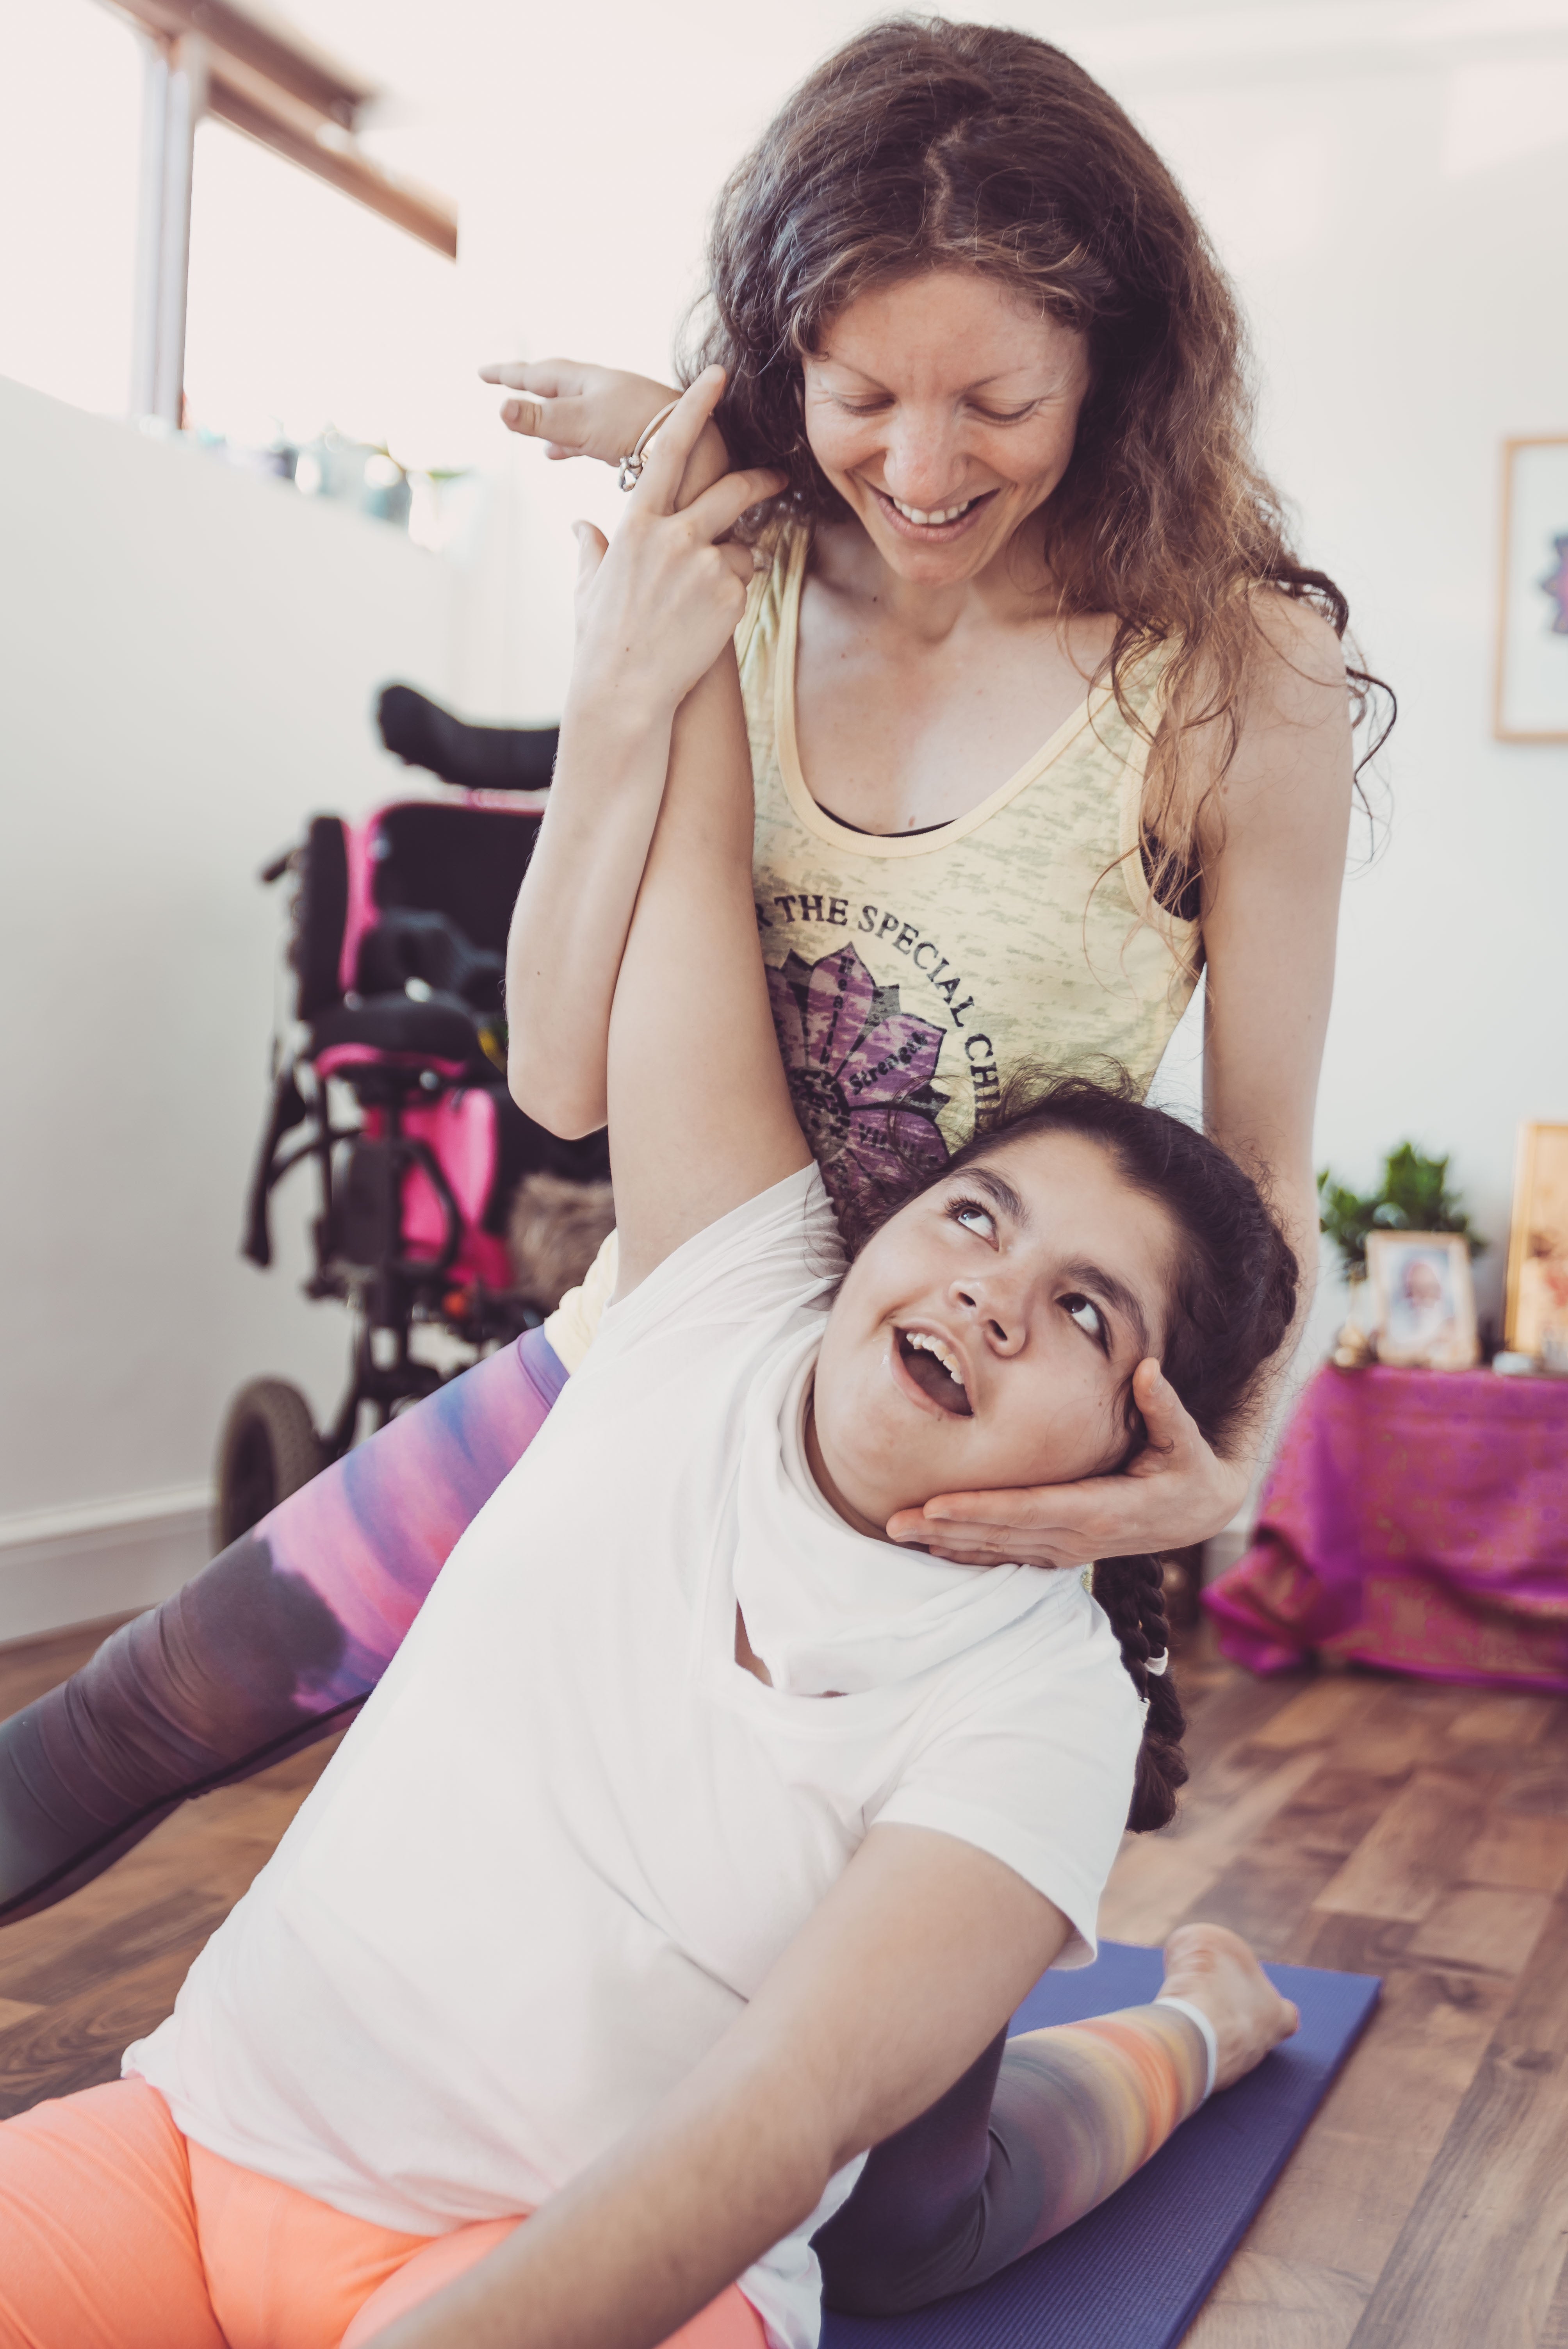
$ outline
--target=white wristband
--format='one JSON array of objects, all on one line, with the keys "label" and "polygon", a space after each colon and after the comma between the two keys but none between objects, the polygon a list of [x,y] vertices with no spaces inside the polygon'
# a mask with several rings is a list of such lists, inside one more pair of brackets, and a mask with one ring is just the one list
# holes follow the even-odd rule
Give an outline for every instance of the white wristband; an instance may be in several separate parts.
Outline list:
[{"label": "white wristband", "polygon": [[1196,2004],[1178,1995],[1161,1992],[1154,2002],[1167,2004],[1184,2015],[1199,2029],[1205,2045],[1207,2056],[1207,2075],[1203,2096],[1204,2101],[1212,2094],[1218,2068],[1218,2042],[1213,2024]]}]

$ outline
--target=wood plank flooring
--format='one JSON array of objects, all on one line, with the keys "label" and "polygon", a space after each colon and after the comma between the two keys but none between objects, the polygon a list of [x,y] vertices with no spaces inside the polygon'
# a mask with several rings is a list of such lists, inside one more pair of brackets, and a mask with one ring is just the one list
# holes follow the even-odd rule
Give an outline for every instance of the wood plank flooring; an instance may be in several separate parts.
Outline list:
[{"label": "wood plank flooring", "polygon": [[[1182,1661],[1193,1775],[1178,1825],[1162,1837],[1129,1839],[1108,1889],[1101,1927],[1109,1938],[1155,1943],[1184,1920],[1215,1918],[1245,1933],[1265,1958],[1382,1973],[1386,1991],[1370,2029],[1188,2335],[1186,2349],[1568,2349],[1568,1702],[1359,1675],[1293,1676],[1262,1682],[1222,1663],[1201,1634]],[[262,1865],[332,1750],[324,1746],[187,1807],[67,1903],[0,1931],[0,2115],[116,2075],[122,2046],[165,2014],[191,1957]],[[69,1672],[95,1645],[102,1625],[0,1651],[0,1718]]]},{"label": "wood plank flooring", "polygon": [[1386,1987],[1372,2024],[1186,2339],[1192,2349],[1568,2349],[1568,1702],[1355,1674],[1252,1680],[1201,1646],[1185,1660],[1193,1775],[1178,1824],[1163,1837],[1128,1840],[1108,1890],[1100,1925],[1109,1937],[1154,1943],[1180,1923],[1207,1917],[1243,1931],[1266,1959],[1380,1973]]}]

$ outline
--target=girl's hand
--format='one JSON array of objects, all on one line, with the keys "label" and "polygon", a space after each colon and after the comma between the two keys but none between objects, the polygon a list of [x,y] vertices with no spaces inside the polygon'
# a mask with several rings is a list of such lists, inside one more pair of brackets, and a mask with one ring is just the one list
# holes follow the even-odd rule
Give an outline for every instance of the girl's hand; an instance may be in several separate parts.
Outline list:
[{"label": "girl's hand", "polygon": [[696,379],[653,440],[640,481],[612,544],[590,523],[577,524],[582,557],[577,594],[577,650],[569,700],[580,709],[585,700],[637,725],[667,719],[723,650],[742,617],[754,566],[750,548],[726,542],[729,532],[746,511],[779,492],[784,476],[758,469],[726,475],[679,512],[675,503],[688,461],[723,388],[723,370],[713,367]]},{"label": "girl's hand", "polygon": [[[614,466],[632,450],[644,429],[676,395],[675,388],[630,373],[563,359],[550,359],[534,363],[494,364],[480,370],[481,379],[511,388],[528,396],[503,402],[500,419],[511,431],[543,441],[547,458],[589,457]],[[679,510],[729,471],[729,457],[718,428],[709,420],[696,443],[675,502]]]},{"label": "girl's hand", "polygon": [[1152,1359],[1140,1363],[1134,1378],[1134,1399],[1145,1424],[1146,1442],[1126,1470],[1117,1475],[1030,1489],[935,1496],[920,1510],[900,1511],[888,1524],[889,1537],[965,1566],[1020,1563],[1053,1568],[1082,1566],[1101,1557],[1174,1549],[1209,1539],[1229,1523],[1247,1494],[1253,1464],[1222,1460],[1213,1452]]},{"label": "girl's hand", "polygon": [[546,456],[553,460],[584,456],[618,464],[656,413],[676,397],[676,388],[623,371],[558,358],[531,363],[494,363],[480,369],[480,379],[525,395],[503,402],[500,418],[510,430],[544,441]]}]

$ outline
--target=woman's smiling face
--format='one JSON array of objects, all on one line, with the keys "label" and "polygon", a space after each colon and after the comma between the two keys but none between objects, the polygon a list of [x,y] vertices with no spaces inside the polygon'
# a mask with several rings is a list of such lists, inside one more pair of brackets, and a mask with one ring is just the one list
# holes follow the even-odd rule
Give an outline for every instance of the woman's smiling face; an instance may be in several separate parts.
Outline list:
[{"label": "woman's smiling face", "polygon": [[977,576],[1057,486],[1070,460],[1080,409],[1090,381],[1087,340],[977,271],[944,267],[870,290],[830,321],[820,349],[803,361],[805,424],[811,451],[894,573],[918,585],[953,585]]},{"label": "woman's smiling face", "polygon": [[860,1530],[879,1534],[897,1509],[920,1506],[934,1495],[1062,1483],[1115,1469],[1129,1448],[1126,1399],[1134,1369],[1162,1350],[1177,1232],[1162,1206],[1128,1185],[1100,1144],[1072,1133],[1044,1133],[1008,1143],[913,1199],[873,1237],[850,1268],[830,1314],[815,1375],[810,1435],[811,1464],[827,1498]]}]

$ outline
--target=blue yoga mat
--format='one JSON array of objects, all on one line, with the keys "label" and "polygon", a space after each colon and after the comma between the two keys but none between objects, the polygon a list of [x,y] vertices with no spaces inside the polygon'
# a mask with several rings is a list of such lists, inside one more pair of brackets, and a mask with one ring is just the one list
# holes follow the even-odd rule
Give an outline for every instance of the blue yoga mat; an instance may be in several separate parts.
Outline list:
[{"label": "blue yoga mat", "polygon": [[[1367,2020],[1380,1992],[1377,1978],[1272,1964],[1264,1971],[1301,2011],[1302,2029],[1242,2081],[1206,2105],[1119,2190],[1066,2232],[986,2284],[911,2315],[885,2320],[825,2314],[821,2349],[1173,2349],[1191,2323]],[[1047,1974],[1014,2016],[1013,2033],[1083,2019],[1152,2000],[1163,1979],[1159,1951],[1104,1942],[1092,1968]]]}]

